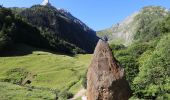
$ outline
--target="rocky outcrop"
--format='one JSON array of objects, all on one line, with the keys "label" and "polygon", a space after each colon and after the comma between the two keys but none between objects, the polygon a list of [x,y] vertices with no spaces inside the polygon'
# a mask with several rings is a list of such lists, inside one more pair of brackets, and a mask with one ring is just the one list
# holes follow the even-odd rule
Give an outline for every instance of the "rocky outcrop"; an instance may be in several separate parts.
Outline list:
[{"label": "rocky outcrop", "polygon": [[131,95],[131,91],[128,83],[125,78],[125,73],[123,68],[121,68],[121,67],[113,56],[112,53],[111,49],[109,47],[108,43],[104,41],[100,40],[99,41],[94,52],[94,56],[89,67],[87,75],[87,100],[128,100],[128,99]]}]

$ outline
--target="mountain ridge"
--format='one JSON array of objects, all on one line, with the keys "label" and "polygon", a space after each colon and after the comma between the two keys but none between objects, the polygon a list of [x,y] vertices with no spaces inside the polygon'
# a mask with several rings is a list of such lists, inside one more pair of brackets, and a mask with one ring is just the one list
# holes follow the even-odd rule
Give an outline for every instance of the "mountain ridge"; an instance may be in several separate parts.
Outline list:
[{"label": "mountain ridge", "polygon": [[[30,8],[16,8],[18,7],[11,8],[7,8],[1,7],[1,11],[2,11],[1,15],[3,16],[2,21],[1,26],[0,24],[0,29],[3,29],[3,25],[4,27],[4,31],[8,29],[10,31],[6,33],[0,32],[4,35],[5,38],[5,33],[10,38],[12,43],[24,43],[28,45],[35,46],[39,48],[51,50],[55,52],[63,53],[67,54],[88,53],[92,53],[99,38],[96,36],[96,32],[94,31],[81,21],[77,18],[72,15],[67,11],[62,9],[58,9],[50,5],[44,6],[39,5],[35,5]],[[8,19],[8,18],[9,17],[17,20],[15,20],[9,19],[10,20],[12,20],[7,23],[5,23],[9,20],[4,20],[3,19]],[[10,14],[9,15],[4,12],[9,12]],[[6,40],[2,39],[2,43]],[[23,29],[26,28],[28,30],[27,31]],[[20,28],[24,26],[26,27]],[[7,46],[5,47],[9,47],[11,46]],[[7,24],[8,26],[5,25]],[[9,41],[8,39],[7,42]]]},{"label": "mountain ridge", "polygon": [[[66,10],[56,9],[55,7],[51,6],[45,6],[35,5],[30,8],[23,11],[19,14],[23,17],[27,19],[26,20],[32,24],[41,28],[42,28],[42,31],[45,28],[64,40],[77,46],[80,48],[81,48],[87,52],[92,53],[96,44],[98,40],[98,38],[96,35],[95,31],[94,31],[78,19],[71,15],[71,13],[64,11]],[[32,18],[39,18],[36,20],[32,20]],[[44,15],[44,13],[48,15],[49,16]],[[44,22],[44,18],[46,19]],[[47,22],[47,26],[46,24]],[[37,12],[39,13],[36,13]]]},{"label": "mountain ridge", "polygon": [[[157,17],[161,19],[162,18],[168,17],[167,16],[169,12],[169,10],[163,7],[157,6],[147,6],[141,9],[137,12],[135,12],[131,15],[127,17],[119,23],[112,26],[112,27],[102,30],[98,31],[97,34],[99,37],[103,38],[105,36],[108,38],[110,43],[120,44],[129,45],[135,40],[135,35],[140,27],[142,26],[140,26],[141,22],[145,19],[144,18],[142,19],[143,15],[146,19],[150,19],[149,22],[153,22]],[[151,19],[149,15],[147,17],[147,13],[151,15],[152,17],[153,15],[153,19]],[[160,14],[159,12],[160,10]]]}]

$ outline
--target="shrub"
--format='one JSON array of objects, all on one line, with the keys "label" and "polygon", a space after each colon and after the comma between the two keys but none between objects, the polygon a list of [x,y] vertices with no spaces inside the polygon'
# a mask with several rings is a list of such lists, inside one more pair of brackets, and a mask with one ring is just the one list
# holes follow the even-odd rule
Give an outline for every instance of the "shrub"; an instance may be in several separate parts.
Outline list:
[{"label": "shrub", "polygon": [[23,80],[30,74],[30,72],[22,68],[13,68],[15,69],[11,69],[6,72],[6,76],[5,79],[2,80],[5,82],[9,82],[15,84],[21,85]]},{"label": "shrub", "polygon": [[[140,70],[138,75],[137,76],[134,80],[133,83],[135,87],[135,92],[134,94],[139,98],[149,99],[168,98],[168,97],[170,90],[170,69],[170,45],[169,47],[170,39],[170,35],[167,35],[163,37],[157,45],[154,51],[151,52],[153,53],[149,53],[148,57],[145,53],[145,55],[142,59],[144,60],[140,62],[142,63],[141,64],[139,70]],[[145,60],[144,58],[145,56]],[[166,94],[168,95],[165,95]]]},{"label": "shrub", "polygon": [[127,48],[120,50],[119,50],[115,52],[115,56],[123,67],[124,67],[126,73],[126,77],[130,84],[132,89],[133,89],[132,80],[133,82],[133,80],[137,75],[139,71],[139,66],[138,59],[146,50],[150,49],[150,45],[146,43],[136,43],[132,45]]},{"label": "shrub", "polygon": [[115,44],[111,43],[113,44],[110,44],[110,48],[113,50],[119,50],[127,48],[122,44],[118,44],[120,45]]}]

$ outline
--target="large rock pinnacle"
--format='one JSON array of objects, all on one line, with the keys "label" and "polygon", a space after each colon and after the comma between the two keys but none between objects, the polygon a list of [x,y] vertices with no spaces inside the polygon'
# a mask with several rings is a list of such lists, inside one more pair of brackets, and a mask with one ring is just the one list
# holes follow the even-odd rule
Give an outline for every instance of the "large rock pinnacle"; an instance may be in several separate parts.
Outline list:
[{"label": "large rock pinnacle", "polygon": [[99,41],[94,52],[94,56],[89,67],[87,75],[87,100],[128,100],[128,99],[131,95],[131,91],[128,83],[125,78],[125,75],[123,67],[122,69],[121,67],[113,56],[112,53],[111,49],[109,47],[108,43],[104,41],[100,40]]}]

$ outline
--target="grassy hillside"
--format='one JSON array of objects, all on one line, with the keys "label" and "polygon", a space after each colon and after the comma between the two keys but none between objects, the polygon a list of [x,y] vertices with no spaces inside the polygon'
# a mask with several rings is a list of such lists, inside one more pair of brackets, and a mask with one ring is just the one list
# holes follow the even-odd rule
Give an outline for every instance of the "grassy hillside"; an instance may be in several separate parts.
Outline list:
[{"label": "grassy hillside", "polygon": [[0,99],[3,100],[22,100],[20,99],[25,100],[43,100],[41,99],[46,100],[54,100],[55,96],[55,94],[49,91],[47,91],[36,89],[29,89],[25,87],[21,87],[21,86],[8,83],[2,82],[0,82]]},{"label": "grassy hillside", "polygon": [[16,51],[14,52],[17,54],[16,52],[24,52],[26,48],[26,50],[36,50],[24,55],[15,55],[7,57],[0,57],[0,79],[2,79],[6,77],[6,72],[10,70],[10,69],[19,68],[23,68],[36,75],[37,75],[35,79],[33,80],[29,86],[41,87],[45,88],[56,89],[60,91],[64,91],[65,90],[75,93],[81,88],[81,84],[82,74],[83,76],[90,62],[91,57],[92,56],[87,54],[85,55],[77,55],[73,57],[60,54],[55,54],[43,51],[40,51],[35,48],[32,48],[28,46],[24,45],[23,48],[19,49]]}]

